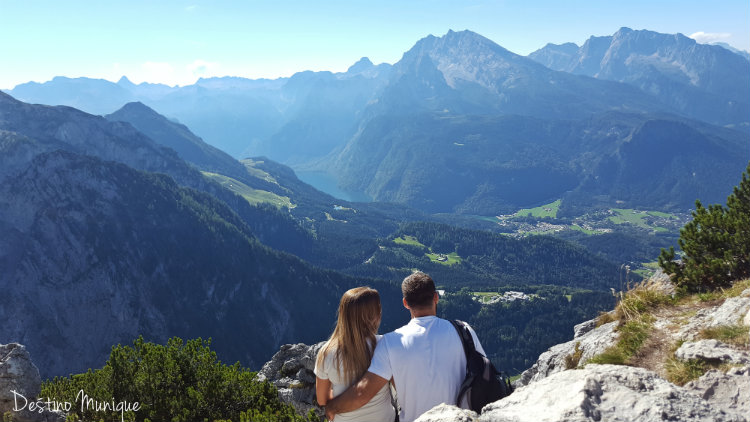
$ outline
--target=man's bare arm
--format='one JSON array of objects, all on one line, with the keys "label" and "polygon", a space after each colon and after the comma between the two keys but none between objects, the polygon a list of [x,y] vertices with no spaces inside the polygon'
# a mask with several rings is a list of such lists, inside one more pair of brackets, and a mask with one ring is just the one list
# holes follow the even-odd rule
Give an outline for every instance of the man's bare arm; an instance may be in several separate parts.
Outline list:
[{"label": "man's bare arm", "polygon": [[335,414],[349,412],[358,409],[370,401],[376,394],[389,381],[371,372],[367,372],[357,383],[349,387],[345,392],[329,401],[326,406],[326,415],[329,420],[333,420]]}]

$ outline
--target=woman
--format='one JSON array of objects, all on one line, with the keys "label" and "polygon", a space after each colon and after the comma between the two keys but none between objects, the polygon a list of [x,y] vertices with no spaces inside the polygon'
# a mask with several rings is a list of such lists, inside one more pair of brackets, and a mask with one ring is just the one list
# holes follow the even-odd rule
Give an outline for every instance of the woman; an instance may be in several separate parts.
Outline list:
[{"label": "woman", "polygon": [[[323,346],[318,354],[314,371],[316,375],[316,392],[318,404],[323,406],[330,400],[343,392],[365,374],[370,364],[375,346],[380,337],[377,332],[381,319],[381,306],[378,292],[368,287],[359,287],[346,291],[340,301],[337,324],[330,338]],[[375,396],[372,400],[362,407],[354,411],[336,415],[335,422],[352,421],[393,422],[396,413],[392,405],[389,386],[387,383]]]}]

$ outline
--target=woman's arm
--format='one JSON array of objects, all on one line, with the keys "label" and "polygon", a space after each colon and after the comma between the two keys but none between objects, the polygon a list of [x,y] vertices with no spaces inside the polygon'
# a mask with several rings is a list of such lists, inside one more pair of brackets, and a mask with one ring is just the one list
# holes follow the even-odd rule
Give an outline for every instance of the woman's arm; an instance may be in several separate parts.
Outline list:
[{"label": "woman's arm", "polygon": [[359,381],[351,386],[344,392],[335,398],[330,399],[326,407],[326,416],[332,421],[335,414],[349,412],[358,409],[368,403],[388,381],[388,380],[368,371]]},{"label": "woman's arm", "polygon": [[327,379],[322,379],[316,376],[316,395],[317,401],[320,406],[325,406],[333,397],[332,385],[331,381]]}]

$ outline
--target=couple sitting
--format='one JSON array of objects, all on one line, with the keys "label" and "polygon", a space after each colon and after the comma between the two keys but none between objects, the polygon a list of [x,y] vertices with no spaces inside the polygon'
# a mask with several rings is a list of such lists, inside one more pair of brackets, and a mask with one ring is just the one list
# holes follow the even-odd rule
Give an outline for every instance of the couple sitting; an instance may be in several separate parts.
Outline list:
[{"label": "couple sitting", "polygon": [[[317,399],[319,404],[325,406],[327,419],[337,421],[352,421],[393,422],[395,414],[391,399],[389,380],[394,384],[400,408],[400,421],[411,422],[431,408],[441,403],[456,404],[456,398],[466,372],[466,359],[461,339],[451,322],[436,317],[436,309],[439,297],[432,279],[426,274],[418,272],[406,277],[402,284],[403,304],[410,311],[411,319],[407,325],[384,335],[376,335],[381,319],[381,307],[378,291],[367,287],[353,288],[344,294],[339,305],[337,324],[330,339],[319,352],[315,366]],[[484,354],[474,331],[470,328],[476,349]]]}]

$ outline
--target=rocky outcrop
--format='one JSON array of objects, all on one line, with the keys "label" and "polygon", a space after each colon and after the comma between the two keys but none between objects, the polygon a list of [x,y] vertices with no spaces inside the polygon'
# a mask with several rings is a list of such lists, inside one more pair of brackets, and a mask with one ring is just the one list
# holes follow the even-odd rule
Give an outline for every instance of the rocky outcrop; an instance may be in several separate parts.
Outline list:
[{"label": "rocky outcrop", "polygon": [[415,422],[476,422],[479,416],[477,413],[470,410],[458,408],[459,407],[443,404],[441,404],[426,412],[417,418]]},{"label": "rocky outcrop", "polygon": [[313,372],[317,355],[324,342],[320,342],[311,346],[300,343],[283,345],[277,353],[262,367],[257,376],[260,381],[268,381],[278,388],[280,399],[291,404],[302,414],[306,414],[312,409],[322,416],[323,414],[318,406],[315,397],[315,384],[316,378]]},{"label": "rocky outcrop", "polygon": [[56,421],[65,421],[65,415],[59,412],[51,411],[42,408],[41,412],[29,407],[30,403],[35,406],[35,400],[39,397],[41,386],[41,380],[38,369],[32,362],[28,352],[25,346],[15,343],[4,345],[0,344],[0,415],[10,415],[13,421],[27,422]]},{"label": "rocky outcrop", "polygon": [[719,307],[712,307],[700,310],[697,313],[678,333],[678,337],[689,340],[693,340],[699,334],[701,330],[726,325],[732,325],[741,324],[750,325],[750,289],[743,292],[740,296],[727,299]]},{"label": "rocky outcrop", "polygon": [[611,365],[589,365],[584,369],[567,371],[554,374],[531,385],[519,389],[504,399],[486,406],[478,420],[483,422],[498,421],[530,422],[557,421],[561,422],[608,421],[658,421],[669,420],[712,421],[745,421],[744,416],[735,410],[716,406],[689,388],[679,387],[663,379],[653,372],[640,368]]},{"label": "rocky outcrop", "polygon": [[[698,379],[683,386],[678,386],[664,379],[660,373],[640,367],[585,364],[589,358],[602,352],[618,339],[617,321],[597,327],[595,320],[583,322],[574,328],[575,337],[572,341],[554,346],[540,356],[538,360],[516,383],[516,391],[508,397],[486,406],[480,414],[445,405],[438,406],[418,418],[420,422],[437,422],[453,420],[484,422],[500,422],[549,421],[570,422],[604,420],[611,421],[652,421],[675,420],[706,421],[748,421],[750,413],[750,366],[738,367],[730,365],[747,365],[750,358],[747,348],[730,345],[714,339],[706,339],[708,328],[727,327],[734,329],[737,325],[750,325],[750,288],[739,295],[716,304],[708,303],[687,304],[682,308],[666,308],[654,314],[653,329],[663,335],[662,340],[668,344],[683,342],[673,355],[670,351],[666,357],[684,361],[699,360],[712,364],[730,364],[729,369],[711,370]],[[647,287],[668,295],[674,292],[664,276],[652,279]]]},{"label": "rocky outcrop", "polygon": [[547,377],[555,373],[578,367],[594,356],[601,353],[614,343],[618,336],[615,330],[618,322],[610,322],[594,329],[596,321],[592,320],[578,325],[574,329],[576,336],[573,340],[554,346],[542,354],[531,368],[523,372],[520,378],[513,385],[517,387],[524,386],[530,383]]},{"label": "rocky outcrop", "polygon": [[[721,370],[711,370],[698,379],[683,386],[676,385],[666,380],[662,371],[632,366],[586,364],[590,358],[603,352],[618,340],[617,321],[597,326],[596,320],[586,321],[574,327],[574,340],[554,346],[540,356],[538,360],[515,384],[516,390],[510,396],[484,407],[480,413],[445,404],[438,405],[418,418],[416,422],[510,422],[657,421],[670,420],[750,422],[750,352],[745,348],[706,338],[706,327],[729,327],[734,330],[750,318],[750,288],[738,296],[719,302],[687,303],[684,307],[670,306],[654,311],[653,333],[664,335],[658,339],[666,343],[668,352],[662,358],[681,360],[701,360],[713,365],[724,364]],[[322,342],[310,347],[303,344],[285,345],[260,372],[258,378],[268,380],[278,387],[281,397],[305,413],[314,406],[314,361]],[[668,279],[662,276],[649,281],[646,288],[668,295],[675,293]],[[676,352],[669,348],[678,341],[683,342]]]},{"label": "rocky outcrop", "polygon": [[691,390],[713,405],[715,408],[733,411],[748,418],[750,414],[750,366],[746,366],[741,368],[733,368],[725,373],[717,370],[711,370],[695,381],[689,383],[684,387]]},{"label": "rocky outcrop", "polygon": [[653,372],[640,368],[609,365],[590,365],[583,369],[561,372],[519,389],[504,399],[485,407],[480,415],[474,412],[443,404],[435,407],[418,418],[416,422],[446,422],[453,421],[476,422],[553,422],[625,421],[660,422],[665,420],[688,421],[746,421],[746,415],[750,414],[750,368],[736,369],[725,374],[718,371],[711,371],[698,380],[683,387],[676,386],[663,379]]},{"label": "rocky outcrop", "polygon": [[700,359],[706,361],[740,364],[750,364],[750,353],[746,351],[737,349],[714,339],[707,339],[694,342],[685,342],[675,353],[675,357],[682,360],[691,360]]}]

